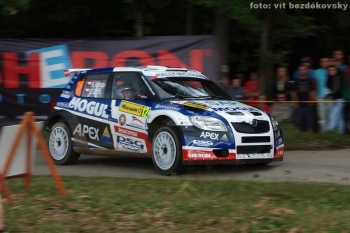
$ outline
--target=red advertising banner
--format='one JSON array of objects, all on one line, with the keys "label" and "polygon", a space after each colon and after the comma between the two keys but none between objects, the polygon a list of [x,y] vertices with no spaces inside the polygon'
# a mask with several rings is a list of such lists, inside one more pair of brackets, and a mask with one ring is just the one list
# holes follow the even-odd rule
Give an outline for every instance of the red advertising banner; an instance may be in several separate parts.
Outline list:
[{"label": "red advertising banner", "polygon": [[64,70],[72,68],[96,68],[122,66],[138,66],[155,65],[183,67],[200,71],[215,81],[217,80],[217,72],[218,68],[215,36],[171,36],[167,37],[153,37],[127,38],[103,40],[79,40],[57,39],[0,39],[0,126],[16,123],[20,120],[24,112],[31,111],[35,113],[35,120],[45,120],[49,114],[51,103],[61,92],[62,88],[69,82],[69,77],[64,77]]}]

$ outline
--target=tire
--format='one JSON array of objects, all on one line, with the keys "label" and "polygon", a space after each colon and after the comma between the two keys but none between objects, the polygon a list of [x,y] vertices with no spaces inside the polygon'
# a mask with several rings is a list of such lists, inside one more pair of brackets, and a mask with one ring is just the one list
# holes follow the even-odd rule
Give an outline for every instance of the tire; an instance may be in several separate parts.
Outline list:
[{"label": "tire", "polygon": [[80,155],[80,154],[74,152],[72,147],[71,136],[71,132],[69,128],[65,123],[61,122],[57,122],[51,127],[48,138],[48,147],[52,158],[57,165],[64,165],[73,164],[79,159]]},{"label": "tire", "polygon": [[179,134],[176,128],[166,127],[162,127],[157,130],[153,138],[152,147],[152,157],[153,163],[156,169],[160,174],[165,175],[170,175],[174,173],[180,174],[185,171],[185,167],[182,163],[182,148],[180,139]]}]

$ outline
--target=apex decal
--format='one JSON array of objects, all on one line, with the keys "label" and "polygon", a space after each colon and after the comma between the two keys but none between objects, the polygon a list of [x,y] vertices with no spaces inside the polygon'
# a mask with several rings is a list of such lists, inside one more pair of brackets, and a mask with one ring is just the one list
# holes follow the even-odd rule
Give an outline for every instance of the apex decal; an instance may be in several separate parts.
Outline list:
[{"label": "apex decal", "polygon": [[202,132],[200,136],[202,138],[210,138],[212,140],[220,140],[218,139],[219,135],[218,133],[204,132]]},{"label": "apex decal", "polygon": [[91,101],[89,102],[88,100],[75,97],[73,97],[73,99],[69,102],[68,107],[68,108],[80,111],[81,112],[85,112],[91,115],[97,116],[99,117],[108,118],[108,115],[106,114],[106,110],[108,106],[109,105],[98,103],[100,102]]},{"label": "apex decal", "polygon": [[99,141],[99,138],[98,133],[99,129],[94,127],[90,127],[86,125],[84,125],[78,124],[74,131],[73,130],[73,135],[76,134],[80,135],[78,136],[83,136],[87,135],[90,139],[94,140]]}]

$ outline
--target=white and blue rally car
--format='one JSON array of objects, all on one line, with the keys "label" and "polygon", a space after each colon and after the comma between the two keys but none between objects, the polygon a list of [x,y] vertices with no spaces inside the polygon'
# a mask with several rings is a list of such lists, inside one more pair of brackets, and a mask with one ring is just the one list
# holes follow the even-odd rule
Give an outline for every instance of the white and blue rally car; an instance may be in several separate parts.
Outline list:
[{"label": "white and blue rally car", "polygon": [[56,164],[71,164],[76,162],[82,154],[112,155],[145,157],[152,158],[156,170],[161,174],[166,175],[183,172],[186,165],[215,164],[242,164],[249,163],[266,164],[277,161],[282,161],[284,154],[284,141],[282,132],[277,122],[263,111],[248,105],[233,100],[212,81],[200,72],[183,68],[173,68],[162,66],[148,66],[144,67],[122,67],[95,69],[71,69],[65,71],[66,75],[74,75],[59,97],[51,114],[44,124],[49,131],[48,142],[49,151]]}]

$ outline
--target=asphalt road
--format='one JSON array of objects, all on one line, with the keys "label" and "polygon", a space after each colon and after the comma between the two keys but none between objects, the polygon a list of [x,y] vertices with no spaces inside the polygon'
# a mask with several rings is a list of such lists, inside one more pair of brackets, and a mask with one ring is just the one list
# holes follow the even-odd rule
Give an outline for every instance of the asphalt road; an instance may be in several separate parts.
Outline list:
[{"label": "asphalt road", "polygon": [[[290,151],[285,153],[284,161],[280,162],[272,163],[266,166],[246,165],[232,165],[198,166],[190,167],[186,173],[181,175],[165,176],[159,175],[156,171],[150,159],[128,158],[121,158],[101,156],[82,155],[75,165],[55,166],[60,176],[76,176],[89,177],[93,176],[106,177],[126,177],[144,179],[179,179],[220,180],[249,180],[269,182],[279,182],[326,183],[330,183],[346,185],[350,185],[350,149],[344,150],[320,151]],[[50,175],[51,173],[41,153],[39,151],[35,158],[35,162],[33,175]]]}]

